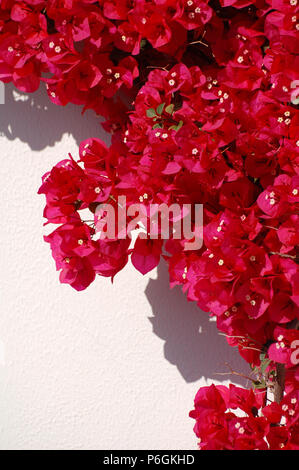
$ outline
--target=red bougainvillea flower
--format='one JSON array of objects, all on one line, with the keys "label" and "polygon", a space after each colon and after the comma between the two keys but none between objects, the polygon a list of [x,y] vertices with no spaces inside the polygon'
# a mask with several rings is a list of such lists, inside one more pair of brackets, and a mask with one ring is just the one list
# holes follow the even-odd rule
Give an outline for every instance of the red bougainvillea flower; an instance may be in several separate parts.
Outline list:
[{"label": "red bougainvillea flower", "polygon": [[[162,257],[168,263],[171,286],[181,285],[188,299],[216,318],[217,326],[246,361],[260,370],[260,390],[255,392],[233,387],[207,387],[198,392],[192,417],[196,419],[195,431],[200,440],[200,449],[299,449],[297,392],[299,388],[297,353],[299,307],[298,233],[299,183],[298,41],[299,18],[297,0],[223,0],[219,2],[200,0],[102,0],[98,2],[91,0],[25,0],[16,2],[5,0],[0,4],[0,78],[4,83],[13,82],[21,91],[32,92],[45,82],[50,101],[61,106],[71,102],[93,110],[104,119],[101,125],[112,135],[110,148],[98,139],[92,138],[80,143],[79,159],[65,159],[44,175],[40,191],[47,198],[44,213],[47,222],[59,225],[47,238],[62,281],[79,290],[85,289],[95,278],[96,274],[113,278],[130,260],[143,275],[156,267]],[[155,239],[138,237],[131,242],[132,218],[125,219],[128,238],[121,238],[124,228],[116,225],[115,237],[101,240],[97,227],[100,220],[103,231],[106,226],[97,213],[98,203],[109,203],[117,210],[120,196],[126,196],[126,204],[143,203],[142,224],[148,229],[150,204],[203,204],[203,243],[200,249],[186,250],[187,238],[175,239],[173,231],[165,243],[158,228]],[[285,391],[275,403],[267,404],[264,389],[277,385],[280,367],[285,367]],[[237,408],[244,414],[237,417]]]},{"label": "red bougainvillea flower", "polygon": [[[213,386],[200,388],[195,398],[195,408],[189,415],[197,421],[194,430],[199,440],[199,447],[204,450],[298,450],[298,434],[294,431],[298,431],[298,404],[299,394],[298,390],[285,396],[280,404],[274,402],[264,407],[264,393],[243,389],[232,385],[228,388],[223,386]],[[233,411],[240,409],[238,415]]]}]

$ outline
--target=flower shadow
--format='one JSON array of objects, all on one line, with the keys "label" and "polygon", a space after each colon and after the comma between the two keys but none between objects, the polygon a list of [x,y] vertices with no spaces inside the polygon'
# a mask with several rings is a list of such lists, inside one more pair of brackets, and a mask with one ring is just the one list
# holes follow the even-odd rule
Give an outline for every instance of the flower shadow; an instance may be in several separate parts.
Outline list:
[{"label": "flower shadow", "polygon": [[248,366],[235,349],[228,345],[224,336],[220,335],[215,322],[210,320],[209,315],[201,310],[194,302],[188,302],[180,287],[170,290],[167,266],[165,262],[160,262],[157,279],[151,279],[146,288],[145,293],[152,307],[153,316],[148,318],[152,324],[154,334],[165,341],[164,346],[164,356],[171,364],[175,365],[182,376],[187,383],[194,382],[202,377],[219,381],[230,380],[235,383],[243,386],[247,385],[247,380],[240,376],[231,374],[217,375],[229,372],[228,364],[234,371],[248,375]]},{"label": "flower shadow", "polygon": [[83,140],[91,136],[96,137],[103,137],[107,139],[107,135],[102,128],[100,124],[101,120],[93,111],[89,110],[84,114],[84,124],[82,125],[81,107],[76,105],[70,104],[64,107],[56,105],[50,101],[44,85],[40,86],[39,90],[32,94],[24,93],[18,90],[11,84],[5,84],[5,104],[0,105],[0,135],[4,136],[10,140],[19,139],[29,145],[32,150],[39,151],[60,141],[64,134],[72,135],[78,144]]}]

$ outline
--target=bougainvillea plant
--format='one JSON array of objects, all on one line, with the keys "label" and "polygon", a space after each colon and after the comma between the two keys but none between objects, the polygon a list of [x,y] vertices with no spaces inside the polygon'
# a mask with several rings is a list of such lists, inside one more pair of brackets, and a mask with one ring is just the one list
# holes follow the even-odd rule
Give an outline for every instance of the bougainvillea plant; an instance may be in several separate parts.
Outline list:
[{"label": "bougainvillea plant", "polygon": [[[203,387],[198,391],[191,416],[196,422],[194,430],[202,450],[233,449],[299,449],[299,281],[298,258],[299,224],[299,78],[298,74],[299,14],[296,0],[0,0],[0,79],[26,92],[35,92],[44,81],[50,101],[58,105],[74,103],[93,110],[104,119],[103,128],[113,136],[110,148],[95,137],[80,143],[79,158],[67,157],[44,176],[39,192],[46,196],[45,219],[59,227],[44,239],[50,244],[61,282],[80,290],[87,288],[97,274],[112,278],[131,260],[136,269],[144,274],[157,266],[162,256],[169,265],[170,286],[181,285],[189,300],[197,302],[200,309],[216,317],[218,329],[226,335],[228,341],[252,367],[252,389],[218,386]],[[185,250],[186,239],[144,239],[139,235],[133,246],[129,238],[100,239],[96,235],[96,205],[105,202],[117,205],[118,197],[125,195],[127,204],[180,203],[203,204],[203,246],[198,250]]]}]

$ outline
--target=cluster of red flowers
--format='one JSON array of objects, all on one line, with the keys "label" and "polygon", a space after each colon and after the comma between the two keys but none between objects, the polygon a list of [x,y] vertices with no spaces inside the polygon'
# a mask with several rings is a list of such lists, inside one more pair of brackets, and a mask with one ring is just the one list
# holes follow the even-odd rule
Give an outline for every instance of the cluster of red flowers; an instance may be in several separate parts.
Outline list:
[{"label": "cluster of red flowers", "polygon": [[[296,0],[160,0],[73,0],[23,1],[1,0],[0,5],[0,80],[13,82],[20,90],[35,91],[42,79],[46,84],[50,99],[57,104],[75,103],[94,110],[105,118],[104,128],[113,134],[110,148],[96,138],[81,142],[78,163],[71,157],[59,163],[45,176],[39,192],[46,195],[45,216],[49,223],[60,224],[46,239],[50,244],[61,282],[68,283],[77,290],[85,289],[94,279],[96,274],[112,277],[125,266],[129,258],[140,272],[145,273],[154,268],[163,256],[169,265],[170,285],[182,285],[190,301],[196,301],[201,309],[217,317],[217,327],[227,335],[228,343],[237,347],[243,358],[255,367],[261,367],[261,354],[273,364],[286,364],[285,389],[287,394],[281,403],[262,406],[257,396],[244,390],[238,392],[252,407],[236,406],[235,389],[228,392],[223,388],[201,389],[195,403],[196,432],[201,441],[201,448],[299,448],[298,435],[299,412],[297,407],[283,425],[284,407],[295,402],[299,384],[298,362],[299,278],[297,246],[299,239],[299,146],[298,77],[299,16]],[[187,251],[184,246],[188,240],[137,239],[133,247],[130,239],[98,239],[95,227],[97,221],[96,208],[99,203],[108,202],[117,208],[118,197],[125,195],[127,204],[142,202],[146,207],[157,203],[204,204],[204,243],[200,250]],[[238,419],[234,414],[224,410],[239,408],[247,413],[247,417]],[[86,208],[90,211],[93,221],[83,220]]]},{"label": "cluster of red flowers", "polygon": [[[195,408],[190,414],[196,421],[195,432],[199,439],[199,445],[202,450],[267,450],[270,446],[271,450],[294,450],[299,448],[299,424],[298,420],[299,406],[299,390],[287,394],[280,403],[274,402],[264,407],[264,392],[255,392],[231,385],[230,387],[212,385],[208,387],[204,387],[199,390],[195,398]],[[284,426],[280,425],[283,420]]]}]

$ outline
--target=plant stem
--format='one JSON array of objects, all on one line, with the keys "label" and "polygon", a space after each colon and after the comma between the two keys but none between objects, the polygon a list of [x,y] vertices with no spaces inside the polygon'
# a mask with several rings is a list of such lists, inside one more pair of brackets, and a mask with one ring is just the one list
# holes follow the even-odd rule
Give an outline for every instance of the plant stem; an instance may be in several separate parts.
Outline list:
[{"label": "plant stem", "polygon": [[285,382],[285,365],[283,364],[277,363],[276,367],[277,375],[276,381],[274,387],[274,401],[278,403],[282,400],[284,392]]}]

